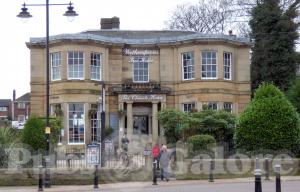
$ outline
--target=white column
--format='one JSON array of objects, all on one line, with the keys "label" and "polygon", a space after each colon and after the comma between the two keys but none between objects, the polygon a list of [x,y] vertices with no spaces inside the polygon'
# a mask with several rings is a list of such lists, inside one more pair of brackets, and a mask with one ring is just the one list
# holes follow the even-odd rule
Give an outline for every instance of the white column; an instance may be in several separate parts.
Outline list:
[{"label": "white column", "polygon": [[[119,114],[119,130],[120,128],[119,133],[119,146],[120,148],[122,144],[121,141],[121,140],[125,131],[125,119],[124,115],[122,115],[120,116]],[[119,110],[124,110],[124,103],[122,102],[120,103],[119,104]]]},{"label": "white column", "polygon": [[127,138],[128,138],[130,143],[132,142],[133,128],[133,117],[132,106],[132,102],[127,102]]}]

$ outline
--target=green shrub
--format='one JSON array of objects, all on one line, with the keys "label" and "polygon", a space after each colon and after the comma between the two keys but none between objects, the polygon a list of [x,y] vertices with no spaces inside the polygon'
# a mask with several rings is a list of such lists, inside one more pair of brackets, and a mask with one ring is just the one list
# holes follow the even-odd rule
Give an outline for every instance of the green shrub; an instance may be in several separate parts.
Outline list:
[{"label": "green shrub", "polygon": [[[45,132],[46,122],[45,124],[45,119],[40,117],[35,116],[31,116],[26,122],[22,131],[22,133],[21,138],[23,143],[27,144],[35,151],[45,149],[46,145]],[[60,134],[61,124],[61,119],[59,118],[51,118],[50,121],[51,132],[50,136],[50,140],[51,144],[56,144],[58,140],[58,135]]]},{"label": "green shrub", "polygon": [[266,152],[275,153],[279,151],[291,151],[295,152],[299,144],[300,132],[299,125],[299,118],[295,109],[278,88],[271,84],[263,84],[256,90],[254,98],[244,111],[240,114],[235,131],[235,144],[238,149],[253,153]]},{"label": "green shrub", "polygon": [[216,146],[216,140],[210,135],[195,135],[188,138],[187,141],[189,148],[189,155],[195,155],[202,152],[206,152],[211,150],[212,148]]},{"label": "green shrub", "polygon": [[182,111],[171,109],[164,109],[158,112],[158,119],[162,125],[163,127],[164,133],[164,137],[165,135],[168,144],[172,143],[176,143],[178,140],[182,138],[182,132],[188,125],[188,114]]}]

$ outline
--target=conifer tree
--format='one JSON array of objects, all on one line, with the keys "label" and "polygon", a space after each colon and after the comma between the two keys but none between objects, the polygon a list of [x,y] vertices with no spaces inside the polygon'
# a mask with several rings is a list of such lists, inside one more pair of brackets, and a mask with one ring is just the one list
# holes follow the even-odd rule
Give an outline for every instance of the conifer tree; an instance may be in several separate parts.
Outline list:
[{"label": "conifer tree", "polygon": [[269,82],[274,84],[284,91],[286,91],[295,78],[296,67],[295,52],[295,41],[298,37],[297,30],[299,24],[295,22],[295,18],[298,16],[297,7],[300,3],[300,0],[294,1],[288,8],[284,10],[280,6],[280,0],[262,0],[257,2],[257,6],[252,9],[251,16],[250,25],[252,32],[252,36],[254,40],[254,45],[252,54],[251,71],[252,90],[256,89],[262,82]]}]

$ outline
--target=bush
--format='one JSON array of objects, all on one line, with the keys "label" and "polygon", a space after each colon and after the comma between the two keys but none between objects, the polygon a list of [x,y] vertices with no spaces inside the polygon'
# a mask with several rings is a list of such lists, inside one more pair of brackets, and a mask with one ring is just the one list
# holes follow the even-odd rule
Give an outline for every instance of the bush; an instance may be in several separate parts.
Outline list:
[{"label": "bush", "polygon": [[182,132],[188,125],[188,114],[182,111],[171,109],[164,109],[158,112],[158,119],[162,125],[163,126],[164,134],[165,137],[168,144],[172,143],[176,143],[179,139],[182,139]]},{"label": "bush", "polygon": [[235,134],[235,142],[237,148],[251,153],[266,152],[283,151],[292,150],[294,153],[299,144],[300,133],[299,124],[299,118],[295,109],[278,88],[271,84],[263,84],[256,90],[254,98],[244,111],[241,113],[237,123]]},{"label": "bush", "polygon": [[216,146],[216,140],[210,135],[195,135],[188,138],[187,141],[189,148],[189,155],[196,155],[202,152],[206,152],[211,150],[212,148]]},{"label": "bush", "polygon": [[[34,151],[41,150],[45,149],[46,147],[45,128],[46,126],[45,120],[46,119],[35,116],[31,116],[26,122],[22,131],[22,135],[21,136],[22,142],[29,145]],[[51,144],[56,144],[58,140],[58,135],[60,134],[61,124],[61,119],[59,118],[51,118],[49,123],[51,128],[50,141]]]}]

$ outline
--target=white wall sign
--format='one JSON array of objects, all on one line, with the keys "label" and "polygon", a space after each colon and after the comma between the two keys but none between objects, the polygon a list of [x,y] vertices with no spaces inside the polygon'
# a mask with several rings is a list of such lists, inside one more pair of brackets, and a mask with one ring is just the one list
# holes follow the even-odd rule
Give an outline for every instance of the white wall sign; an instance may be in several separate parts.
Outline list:
[{"label": "white wall sign", "polygon": [[142,95],[132,94],[122,94],[124,95],[119,95],[119,101],[125,102],[128,101],[165,101],[166,99],[164,95],[150,94],[148,95],[144,94],[146,95],[140,94]]},{"label": "white wall sign", "polygon": [[131,56],[138,55],[159,55],[159,50],[155,49],[134,49],[124,48],[123,51],[123,55],[127,55]]}]

